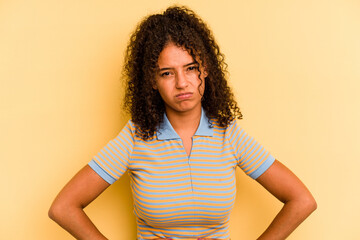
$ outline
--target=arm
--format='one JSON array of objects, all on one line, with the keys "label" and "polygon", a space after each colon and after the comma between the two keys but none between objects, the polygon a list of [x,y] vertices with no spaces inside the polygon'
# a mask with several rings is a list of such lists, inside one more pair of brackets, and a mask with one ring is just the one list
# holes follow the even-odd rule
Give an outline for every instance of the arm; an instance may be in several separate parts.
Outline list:
[{"label": "arm", "polygon": [[110,184],[104,180],[90,167],[87,165],[77,173],[66,185],[60,192],[52,204],[49,210],[49,217],[70,233],[77,239],[92,239],[101,240],[106,239],[95,226],[84,212],[83,209],[106,189]]},{"label": "arm", "polygon": [[317,207],[315,200],[304,184],[287,168],[278,161],[276,160],[257,180],[260,184],[279,200],[284,203],[283,207],[262,235],[257,240],[277,240],[284,239],[291,234],[300,223],[304,221]]}]

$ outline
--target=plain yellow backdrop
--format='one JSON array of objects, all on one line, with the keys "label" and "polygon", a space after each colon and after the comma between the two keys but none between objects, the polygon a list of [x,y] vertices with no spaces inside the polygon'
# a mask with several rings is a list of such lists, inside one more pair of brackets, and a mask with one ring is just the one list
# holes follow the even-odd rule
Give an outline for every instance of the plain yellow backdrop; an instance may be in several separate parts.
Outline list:
[{"label": "plain yellow backdrop", "polygon": [[[177,3],[186,5],[195,10],[211,27],[228,63],[229,79],[244,116],[240,123],[249,133],[299,176],[312,192],[318,203],[318,210],[288,238],[293,240],[314,239],[360,239],[359,217],[360,189],[359,185],[360,151],[360,83],[360,2],[355,0],[284,0],[194,1],[184,0]],[[104,1],[4,0],[0,3],[0,156],[1,163],[0,239],[64,240],[72,238],[46,216],[53,199],[65,183],[105,144],[119,132],[128,119],[121,109],[123,87],[120,80],[123,55],[130,33],[145,15],[159,12],[176,1],[161,0]],[[237,171],[237,200],[232,214],[231,229],[232,239],[250,240],[256,238],[267,226],[282,205],[243,172]],[[85,210],[109,239],[135,239],[136,231],[128,176],[124,176]]]}]

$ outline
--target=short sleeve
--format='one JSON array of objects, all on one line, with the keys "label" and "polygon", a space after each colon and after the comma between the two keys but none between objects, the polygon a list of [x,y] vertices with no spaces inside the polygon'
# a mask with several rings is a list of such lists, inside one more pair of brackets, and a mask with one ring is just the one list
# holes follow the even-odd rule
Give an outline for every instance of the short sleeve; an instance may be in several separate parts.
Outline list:
[{"label": "short sleeve", "polygon": [[106,181],[111,184],[120,178],[129,167],[129,163],[134,144],[134,134],[133,125],[130,119],[125,126],[117,136],[117,137],[113,139],[98,152],[89,163],[88,165],[98,174]]},{"label": "short sleeve", "polygon": [[236,121],[233,121],[228,128],[228,134],[230,143],[233,147],[234,153],[237,159],[237,165],[248,175],[252,178],[255,179],[264,173],[273,163],[275,159],[268,151],[255,140],[250,136],[238,125]]}]

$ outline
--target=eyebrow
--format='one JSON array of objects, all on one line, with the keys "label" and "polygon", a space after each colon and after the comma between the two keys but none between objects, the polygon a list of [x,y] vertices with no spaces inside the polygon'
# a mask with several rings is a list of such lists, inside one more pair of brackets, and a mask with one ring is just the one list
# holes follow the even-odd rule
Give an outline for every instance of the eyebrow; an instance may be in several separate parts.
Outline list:
[{"label": "eyebrow", "polygon": [[[196,61],[194,61],[190,63],[184,65],[183,67],[186,67],[191,65],[198,64]],[[172,68],[159,68],[158,71],[162,71],[174,69]]]}]

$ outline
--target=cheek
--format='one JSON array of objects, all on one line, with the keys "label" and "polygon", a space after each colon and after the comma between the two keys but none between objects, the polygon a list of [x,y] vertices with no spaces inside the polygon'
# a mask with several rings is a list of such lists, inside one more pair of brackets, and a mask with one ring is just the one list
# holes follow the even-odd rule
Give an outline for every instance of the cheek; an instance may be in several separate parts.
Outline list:
[{"label": "cheek", "polygon": [[160,95],[163,100],[169,98],[169,97],[171,94],[171,93],[170,89],[166,86],[163,85],[159,86],[158,84],[157,88],[157,92],[158,91]]}]

